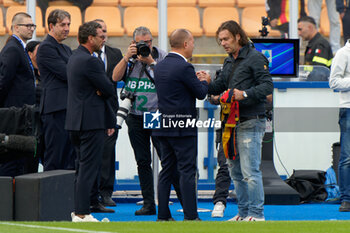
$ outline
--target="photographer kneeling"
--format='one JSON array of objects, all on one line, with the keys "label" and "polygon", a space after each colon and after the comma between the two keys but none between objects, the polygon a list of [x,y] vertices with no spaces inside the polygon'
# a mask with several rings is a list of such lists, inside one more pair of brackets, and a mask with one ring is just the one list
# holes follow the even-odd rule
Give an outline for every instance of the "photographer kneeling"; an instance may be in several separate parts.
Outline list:
[{"label": "photographer kneeling", "polygon": [[[150,30],[145,27],[137,27],[133,33],[133,40],[122,60],[118,63],[113,72],[113,80],[116,81],[124,80],[125,84],[123,92],[120,96],[124,98],[121,103],[117,116],[117,127],[121,127],[124,118],[128,126],[128,131],[129,137],[135,156],[137,164],[139,180],[144,203],[142,208],[136,211],[134,215],[156,215],[156,210],[154,196],[153,174],[151,166],[152,161],[150,147],[150,142],[151,138],[159,156],[160,156],[159,143],[156,137],[151,136],[152,130],[143,128],[143,112],[157,111],[158,103],[157,95],[153,79],[153,67],[159,62],[165,58],[166,52],[152,46],[152,36]],[[176,190],[178,185],[174,185]]]}]

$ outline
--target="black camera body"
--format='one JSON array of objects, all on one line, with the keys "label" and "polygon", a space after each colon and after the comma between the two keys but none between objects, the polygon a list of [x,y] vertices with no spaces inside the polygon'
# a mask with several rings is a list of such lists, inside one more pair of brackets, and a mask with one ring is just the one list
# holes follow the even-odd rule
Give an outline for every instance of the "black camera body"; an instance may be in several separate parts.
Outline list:
[{"label": "black camera body", "polygon": [[123,92],[121,92],[120,95],[120,99],[123,100],[126,98],[130,99],[132,103],[135,99],[135,94],[133,92],[125,91]]},{"label": "black camera body", "polygon": [[151,51],[148,45],[145,41],[142,40],[140,41],[136,44],[137,52],[137,53],[138,54],[133,56],[133,58],[137,58],[137,55],[139,55],[141,55],[143,57],[148,57],[151,52]]}]

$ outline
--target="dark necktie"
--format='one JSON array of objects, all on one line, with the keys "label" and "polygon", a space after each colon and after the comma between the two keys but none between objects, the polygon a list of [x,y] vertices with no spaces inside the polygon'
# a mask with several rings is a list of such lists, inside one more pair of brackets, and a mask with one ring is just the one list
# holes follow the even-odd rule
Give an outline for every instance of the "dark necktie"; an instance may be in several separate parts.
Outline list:
[{"label": "dark necktie", "polygon": [[102,51],[100,50],[96,53],[98,54],[98,58],[103,62],[104,62],[101,55],[102,53]]}]

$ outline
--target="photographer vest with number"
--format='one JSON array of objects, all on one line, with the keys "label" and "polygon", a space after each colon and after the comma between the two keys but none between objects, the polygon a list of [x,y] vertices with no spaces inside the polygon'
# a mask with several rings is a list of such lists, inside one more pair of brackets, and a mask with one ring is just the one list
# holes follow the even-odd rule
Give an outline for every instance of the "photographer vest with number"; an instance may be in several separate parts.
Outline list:
[{"label": "photographer vest with number", "polygon": [[[158,102],[157,95],[153,78],[153,70],[147,65],[135,60],[134,63],[129,62],[127,72],[126,70],[127,75],[125,78],[125,86],[124,91],[127,93],[133,93],[133,99],[132,106],[129,113],[136,115],[141,115],[145,112],[150,111],[155,111],[158,107]],[[163,60],[167,53],[154,47],[153,46],[152,56],[156,62]]]}]

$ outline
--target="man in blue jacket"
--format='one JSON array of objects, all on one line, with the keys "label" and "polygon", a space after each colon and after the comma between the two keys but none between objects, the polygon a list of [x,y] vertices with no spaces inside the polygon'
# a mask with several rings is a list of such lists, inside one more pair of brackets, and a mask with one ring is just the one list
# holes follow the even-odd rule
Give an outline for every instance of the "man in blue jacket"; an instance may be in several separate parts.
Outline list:
[{"label": "man in blue jacket", "polygon": [[[209,79],[198,80],[193,66],[186,60],[191,58],[194,47],[194,39],[192,35],[188,30],[182,29],[177,29],[171,34],[170,39],[171,51],[165,58],[165,59],[157,64],[154,71],[155,77],[155,82],[158,98],[158,105],[164,121],[166,116],[171,116],[166,120],[173,121],[181,121],[185,122],[196,118],[196,99],[205,99],[208,88]],[[162,169],[159,175],[158,190],[158,199],[159,203],[158,214],[158,221],[173,221],[168,205],[170,192],[173,175],[178,171],[180,177],[179,181],[185,220],[199,220],[197,210],[196,183],[197,159],[197,127],[173,127],[165,128],[163,124],[163,129],[154,130],[152,134],[158,137],[161,144],[161,159]]]},{"label": "man in blue jacket", "polygon": [[[104,41],[104,36],[102,30],[102,26],[98,23],[93,21],[83,24],[79,29],[78,38],[80,45],[76,51],[71,57],[67,65],[68,87],[69,85],[68,93],[67,114],[65,127],[69,132],[77,154],[75,188],[75,211],[72,215],[72,222],[98,221],[90,215],[91,210],[89,206],[95,206],[98,202],[98,193],[96,192],[103,152],[105,134],[111,135],[114,133],[115,121],[114,111],[107,102],[109,98],[114,95],[115,91],[113,85],[106,75],[103,62],[91,54],[100,50]],[[93,186],[95,191],[93,193]]]},{"label": "man in blue jacket", "polygon": [[68,37],[70,25],[70,14],[66,11],[57,9],[51,12],[47,20],[48,21],[49,33],[44,41],[39,46],[37,54],[37,62],[41,77],[42,93],[41,97],[40,110],[43,128],[45,148],[43,165],[45,171],[60,169],[74,169],[75,154],[73,147],[70,142],[68,134],[64,128],[67,104],[67,94],[68,90],[67,81],[67,70],[66,68],[68,60],[72,53],[71,49],[61,42]]},{"label": "man in blue jacket", "polygon": [[[25,49],[26,42],[32,38],[32,34],[36,27],[33,23],[31,16],[24,12],[20,12],[13,16],[11,29],[13,33],[9,38],[6,44],[2,50],[0,56],[2,63],[2,69],[0,73],[0,107],[21,107],[25,104],[31,105],[35,105],[35,83],[34,68],[28,54]],[[14,160],[2,163],[0,163],[0,176],[17,176],[25,173],[25,165],[28,158],[22,158],[16,159],[15,155],[13,155]]]}]

